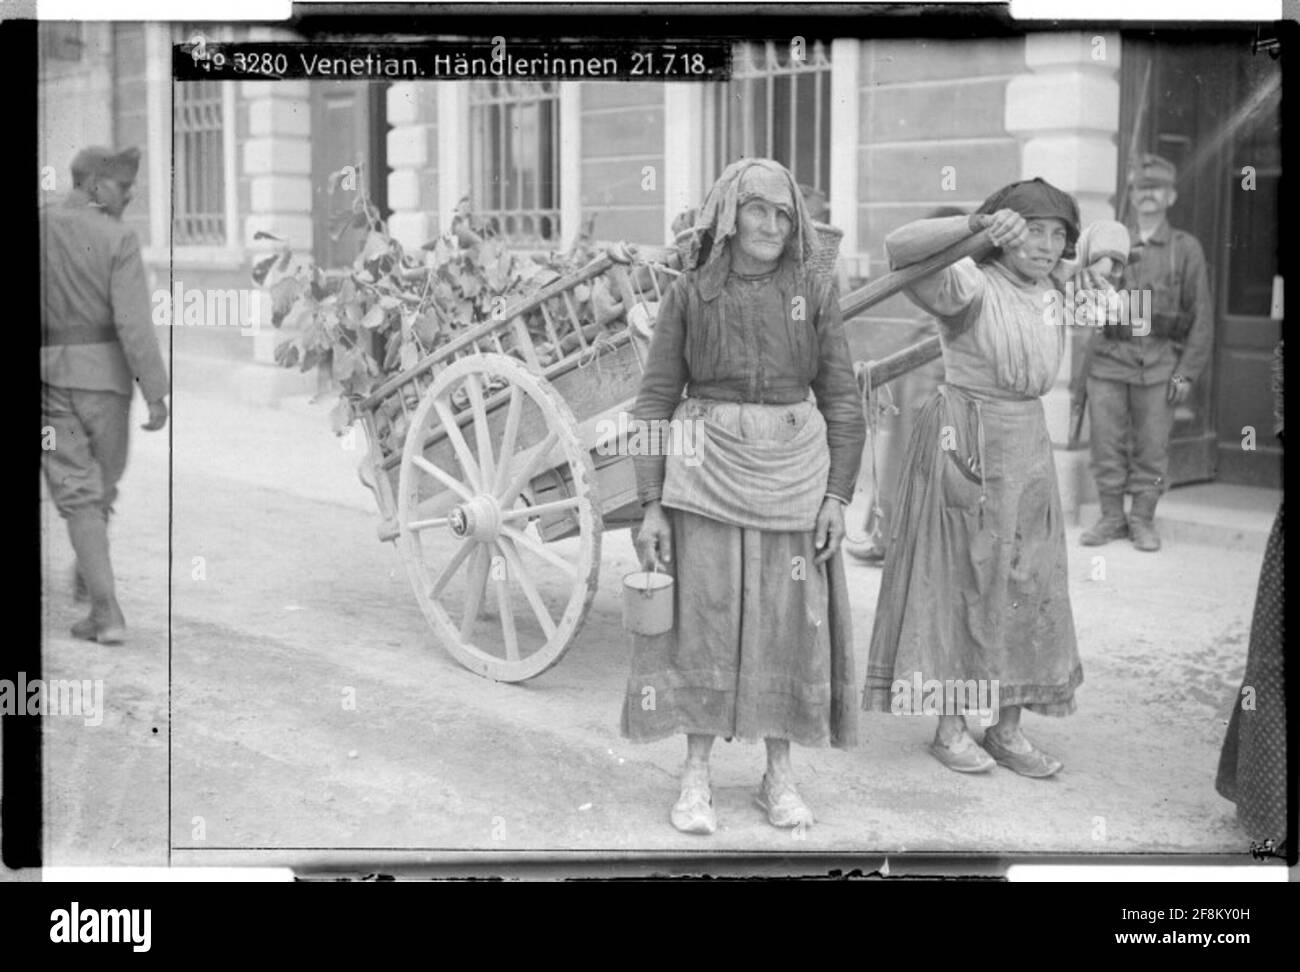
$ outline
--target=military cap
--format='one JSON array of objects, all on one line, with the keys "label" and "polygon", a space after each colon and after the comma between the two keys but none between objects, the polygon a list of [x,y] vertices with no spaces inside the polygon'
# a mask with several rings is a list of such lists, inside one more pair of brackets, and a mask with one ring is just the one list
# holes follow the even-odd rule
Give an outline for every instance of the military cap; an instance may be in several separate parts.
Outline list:
[{"label": "military cap", "polygon": [[1162,185],[1174,186],[1176,180],[1176,168],[1170,161],[1154,153],[1144,153],[1137,158],[1130,169],[1129,184],[1137,187]]},{"label": "military cap", "polygon": [[74,185],[81,185],[88,177],[99,177],[113,179],[123,183],[133,182],[136,177],[140,160],[139,148],[131,147],[119,152],[103,147],[92,146],[82,149],[74,158],[71,165]]}]

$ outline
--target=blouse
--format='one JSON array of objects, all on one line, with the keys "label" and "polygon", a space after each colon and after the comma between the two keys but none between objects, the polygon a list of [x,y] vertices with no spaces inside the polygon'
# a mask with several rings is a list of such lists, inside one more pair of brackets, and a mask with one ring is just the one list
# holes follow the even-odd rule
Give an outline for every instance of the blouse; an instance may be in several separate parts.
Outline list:
[{"label": "blouse", "polygon": [[[717,297],[706,300],[694,271],[683,274],[669,288],[660,307],[636,405],[635,419],[648,423],[671,419],[685,391],[689,397],[738,402],[789,404],[807,399],[810,389],[825,420],[830,461],[826,495],[846,503],[852,499],[867,430],[834,283],[810,271],[800,275],[787,264],[769,274],[749,278],[731,272]],[[662,455],[638,455],[634,460],[641,504],[661,499],[666,458]]]}]

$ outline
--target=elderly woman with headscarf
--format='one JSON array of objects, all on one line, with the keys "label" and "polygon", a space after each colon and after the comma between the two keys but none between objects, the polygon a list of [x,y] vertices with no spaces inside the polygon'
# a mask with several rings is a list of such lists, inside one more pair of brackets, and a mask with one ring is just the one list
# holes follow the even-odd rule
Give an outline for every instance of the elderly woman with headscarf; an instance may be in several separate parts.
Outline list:
[{"label": "elderly woman with headscarf", "polygon": [[686,733],[687,757],[671,822],[683,832],[712,833],[716,826],[708,763],[715,736],[766,741],[768,767],[755,797],[772,825],[783,827],[809,826],[814,817],[795,786],[788,743],[850,747],[856,737],[851,625],[839,548],[844,532],[842,507],[851,500],[866,428],[833,283],[810,267],[815,230],[797,185],[783,165],[751,158],[728,166],[710,192],[700,212],[691,267],[667,292],[660,308],[634,416],[646,429],[671,418],[696,430],[694,455],[641,455],[636,460],[638,491],[645,513],[636,543],[643,565],[671,565],[675,572],[675,624],[664,636],[637,636],[622,717],[623,735],[643,742]]},{"label": "elderly woman with headscarf", "polygon": [[[918,263],[983,228],[997,248],[979,262],[967,258],[922,279],[906,291],[912,300],[939,319],[946,381],[924,408],[913,432],[875,619],[863,705],[868,710],[940,715],[931,753],[952,770],[975,773],[999,763],[1028,777],[1050,777],[1063,763],[1032,744],[1020,730],[1021,709],[1059,717],[1075,711],[1074,691],[1083,679],[1068,592],[1064,521],[1041,397],[1053,386],[1061,360],[1065,330],[1045,312],[1060,291],[1061,258],[1071,258],[1080,232],[1075,200],[1041,179],[1012,184],[991,195],[973,216],[915,221],[890,234],[885,243],[893,268]],[[987,727],[980,749],[970,734],[964,716],[978,714]],[[918,700],[915,686],[932,686]]]}]

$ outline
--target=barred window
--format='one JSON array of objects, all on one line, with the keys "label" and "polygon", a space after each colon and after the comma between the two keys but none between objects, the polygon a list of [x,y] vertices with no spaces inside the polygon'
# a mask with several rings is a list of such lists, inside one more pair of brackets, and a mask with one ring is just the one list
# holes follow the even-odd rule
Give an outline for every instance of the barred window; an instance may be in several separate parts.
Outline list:
[{"label": "barred window", "polygon": [[469,97],[471,144],[471,170],[475,212],[509,244],[540,247],[557,244],[560,238],[559,159],[559,93],[555,82],[502,81],[472,82]]},{"label": "barred window", "polygon": [[734,50],[732,80],[715,86],[705,100],[705,159],[712,170],[708,181],[715,179],[726,165],[744,156],[773,158],[789,168],[798,182],[812,187],[829,199],[830,165],[831,62],[828,44],[815,40],[797,52],[789,42],[739,43]]},{"label": "barred window", "polygon": [[227,238],[225,209],[223,96],[220,83],[212,81],[177,82],[174,86],[174,219],[173,232],[175,245],[225,245]]}]

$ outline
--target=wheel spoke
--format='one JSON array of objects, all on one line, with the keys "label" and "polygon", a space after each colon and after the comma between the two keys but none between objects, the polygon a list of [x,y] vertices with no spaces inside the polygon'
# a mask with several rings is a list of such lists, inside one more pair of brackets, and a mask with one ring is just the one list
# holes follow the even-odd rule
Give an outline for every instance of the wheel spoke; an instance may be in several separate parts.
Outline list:
[{"label": "wheel spoke", "polygon": [[412,457],[412,464],[432,476],[443,485],[457,494],[466,501],[474,498],[474,494],[462,483],[422,456],[417,455]]},{"label": "wheel spoke", "polygon": [[490,559],[485,545],[474,542],[475,548],[467,582],[468,583],[465,600],[465,610],[460,629],[461,640],[466,642],[470,641],[478,616],[486,583]]},{"label": "wheel spoke", "polygon": [[576,579],[578,571],[576,565],[566,560],[547,548],[541,543],[534,540],[513,527],[503,524],[500,532],[519,545],[555,566],[571,579]]},{"label": "wheel spoke", "polygon": [[582,502],[579,497],[571,497],[566,499],[530,506],[520,507],[502,512],[499,519],[504,522],[516,520],[522,518],[532,518],[563,510],[577,508]]},{"label": "wheel spoke", "polygon": [[509,540],[498,538],[496,545],[506,560],[508,566],[518,579],[520,586],[538,621],[548,641],[554,636],[556,629],[550,614],[535,585],[524,569],[521,558]]},{"label": "wheel spoke", "polygon": [[493,453],[489,434],[488,421],[481,384],[477,375],[472,373],[465,378],[469,400],[473,411],[480,472],[480,481],[484,489],[490,488],[495,481],[495,471]]},{"label": "wheel spoke", "polygon": [[493,490],[498,495],[506,485],[506,480],[509,474],[510,460],[513,455],[522,411],[523,396],[517,385],[512,385],[506,421],[498,456],[499,460]]},{"label": "wheel spoke", "polygon": [[516,630],[509,589],[509,581],[505,571],[497,574],[495,580],[500,617],[507,659],[513,661],[519,660],[518,640]]},{"label": "wheel spoke", "polygon": [[520,493],[530,480],[539,472],[542,465],[558,441],[560,434],[556,431],[552,431],[537,450],[530,457],[524,468],[520,470],[505,491],[499,498],[499,505],[503,508],[508,508],[512,506]]},{"label": "wheel spoke", "polygon": [[478,469],[454,415],[448,403],[443,399],[435,398],[433,404],[446,435],[462,467],[466,478],[475,492],[480,491],[480,481]]},{"label": "wheel spoke", "polygon": [[430,591],[430,598],[436,600],[461,564],[476,546],[475,542],[471,539],[465,541],[456,553],[439,574]]}]

